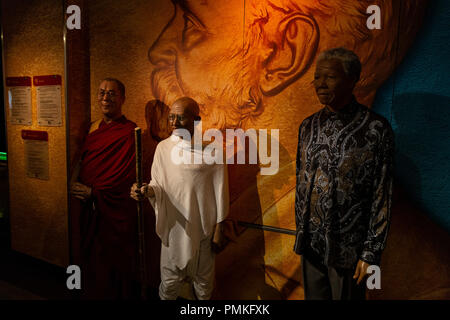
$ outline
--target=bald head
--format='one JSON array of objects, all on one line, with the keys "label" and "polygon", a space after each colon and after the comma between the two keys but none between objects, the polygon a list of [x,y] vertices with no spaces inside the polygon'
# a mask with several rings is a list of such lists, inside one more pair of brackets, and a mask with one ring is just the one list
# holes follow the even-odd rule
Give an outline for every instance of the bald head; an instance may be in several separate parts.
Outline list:
[{"label": "bald head", "polygon": [[193,134],[195,125],[194,121],[200,121],[199,110],[199,106],[197,102],[191,98],[187,97],[183,97],[175,101],[172,105],[170,109],[169,118],[169,125],[172,130],[179,129],[185,129],[189,131],[191,135]]},{"label": "bald head", "polygon": [[178,99],[172,104],[171,110],[176,109],[182,111],[191,115],[196,119],[194,120],[199,120],[199,116],[200,112],[198,103],[194,100],[191,98],[187,97],[183,97]]}]

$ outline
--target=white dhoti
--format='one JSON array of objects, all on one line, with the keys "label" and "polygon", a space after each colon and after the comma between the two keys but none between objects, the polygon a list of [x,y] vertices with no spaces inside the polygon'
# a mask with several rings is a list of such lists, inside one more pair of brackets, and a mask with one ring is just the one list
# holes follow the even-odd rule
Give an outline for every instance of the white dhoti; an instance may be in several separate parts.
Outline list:
[{"label": "white dhoti", "polygon": [[200,247],[196,255],[193,256],[185,268],[179,269],[176,265],[170,258],[170,248],[165,246],[162,243],[161,252],[161,283],[159,289],[159,295],[162,300],[175,300],[179,295],[179,291],[183,282],[187,282],[192,283],[196,297],[200,300],[206,300],[210,299],[213,290],[215,261],[215,255],[211,248],[211,237],[208,237],[200,242]]},{"label": "white dhoti", "polygon": [[216,224],[222,222],[228,214],[229,206],[228,181],[226,165],[213,163],[209,164],[203,163],[174,163],[171,156],[172,150],[186,152],[188,156],[193,156],[195,152],[191,150],[191,144],[173,136],[159,143],[156,150],[152,167],[152,178],[150,185],[155,193],[155,197],[150,199],[156,213],[156,231],[162,242],[161,257],[161,283],[159,292],[161,299],[176,299],[180,288],[184,280],[192,281],[197,299],[209,299],[213,290],[214,278],[214,262],[215,256],[211,248],[211,242]]}]

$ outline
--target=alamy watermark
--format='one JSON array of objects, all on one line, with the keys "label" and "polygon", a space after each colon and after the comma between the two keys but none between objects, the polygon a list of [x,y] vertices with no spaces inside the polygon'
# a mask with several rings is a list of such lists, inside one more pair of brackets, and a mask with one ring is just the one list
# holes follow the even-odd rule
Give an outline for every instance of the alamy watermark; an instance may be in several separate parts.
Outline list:
[{"label": "alamy watermark", "polygon": [[66,273],[69,274],[69,275],[66,281],[66,285],[69,290],[77,289],[80,290],[81,288],[81,270],[79,266],[77,265],[69,265],[66,270]]},{"label": "alamy watermark", "polygon": [[[69,275],[66,281],[66,287],[70,290],[76,289],[79,290],[81,289],[81,268],[77,265],[69,265],[66,270],[66,273]],[[366,285],[367,289],[371,290],[376,289],[381,289],[381,271],[379,266],[375,265],[370,265],[367,269],[367,274],[368,276],[366,280]],[[225,307],[225,311],[227,310]]]},{"label": "alamy watermark", "polygon": [[[201,121],[195,121],[195,130],[192,138],[189,131],[185,129],[178,129],[174,130],[171,139],[176,142],[181,136],[182,140],[177,143],[178,148],[173,148],[171,154],[171,159],[174,164],[225,164],[234,164],[236,155],[236,164],[246,164],[248,158],[248,164],[260,164],[261,175],[273,175],[277,173],[279,168],[279,129],[271,129],[269,134],[267,129],[249,129],[245,131],[242,129],[225,129],[225,137],[219,129],[207,129],[203,135]],[[189,148],[184,147],[188,141]],[[246,147],[246,140],[248,143],[248,150]],[[225,148],[222,146],[225,140]],[[205,147],[205,142],[210,142],[208,143]]]},{"label": "alamy watermark", "polygon": [[68,15],[67,19],[66,24],[68,30],[73,30],[75,29],[80,30],[81,28],[81,10],[79,6],[75,5],[70,5],[69,7],[68,5],[66,12]]},{"label": "alamy watermark", "polygon": [[367,289],[371,290],[376,289],[381,289],[381,271],[379,266],[375,265],[369,265],[367,269],[367,274],[369,275],[366,281],[366,285]]},{"label": "alamy watermark", "polygon": [[[81,10],[79,6],[75,5],[71,5],[67,7],[66,13],[68,15],[66,24],[68,30],[75,30],[73,29],[81,30]],[[381,29],[381,10],[379,6],[374,4],[367,7],[366,13],[371,15],[366,19],[366,25],[369,30],[377,29]]]}]

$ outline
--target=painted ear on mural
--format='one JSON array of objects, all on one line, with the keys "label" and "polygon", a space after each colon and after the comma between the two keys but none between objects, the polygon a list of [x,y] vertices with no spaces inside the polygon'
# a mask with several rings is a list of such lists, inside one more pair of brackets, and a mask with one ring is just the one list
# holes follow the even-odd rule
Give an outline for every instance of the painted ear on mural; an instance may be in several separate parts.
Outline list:
[{"label": "painted ear on mural", "polygon": [[271,47],[267,49],[269,53],[263,61],[263,66],[264,70],[261,77],[260,84],[261,92],[267,96],[272,96],[279,93],[299,78],[308,70],[314,59],[316,54],[319,41],[319,28],[315,21],[312,17],[296,12],[282,18],[278,24],[274,41],[270,43]]}]

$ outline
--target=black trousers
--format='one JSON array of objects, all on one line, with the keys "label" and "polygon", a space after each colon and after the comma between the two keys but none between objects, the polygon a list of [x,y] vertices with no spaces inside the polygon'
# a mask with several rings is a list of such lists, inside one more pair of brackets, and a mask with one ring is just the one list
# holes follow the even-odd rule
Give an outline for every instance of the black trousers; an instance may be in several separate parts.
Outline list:
[{"label": "black trousers", "polygon": [[356,267],[351,269],[343,269],[331,267],[328,267],[319,262],[318,259],[310,255],[302,255],[302,274],[305,296],[305,300],[365,300],[365,295],[366,283],[365,278],[358,286],[355,279],[352,278]]}]

